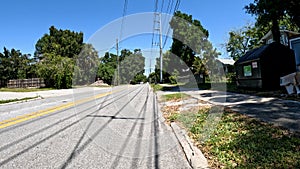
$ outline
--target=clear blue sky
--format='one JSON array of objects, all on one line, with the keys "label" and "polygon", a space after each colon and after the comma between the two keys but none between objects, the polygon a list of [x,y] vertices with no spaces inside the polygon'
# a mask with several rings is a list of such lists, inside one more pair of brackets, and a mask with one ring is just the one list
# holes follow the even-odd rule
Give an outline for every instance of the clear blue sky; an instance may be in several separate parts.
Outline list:
[{"label": "clear blue sky", "polygon": [[[21,50],[22,53],[28,53],[33,54],[34,50],[34,46],[38,39],[48,32],[48,28],[52,25],[61,29],[68,29],[84,33],[84,40],[85,42],[98,30],[109,23],[121,17],[123,13],[124,0],[79,0],[53,0],[49,1],[45,0],[5,0],[1,2],[0,19],[1,23],[0,30],[0,47],[2,52],[4,46],[9,49],[13,48]],[[241,27],[247,23],[254,22],[254,17],[245,13],[244,6],[254,1],[252,0],[181,0],[179,10],[192,15],[194,19],[200,20],[202,24],[210,33],[210,40],[218,50],[222,52],[222,57],[226,57],[227,55],[222,48],[221,44],[225,43],[228,36],[228,32],[233,29]],[[144,12],[154,12],[154,0],[128,0],[127,15]],[[169,0],[164,0],[164,5],[163,12],[166,11]],[[140,41],[139,44],[143,43],[147,46],[151,46],[151,41]],[[159,12],[163,0],[159,0]]]}]

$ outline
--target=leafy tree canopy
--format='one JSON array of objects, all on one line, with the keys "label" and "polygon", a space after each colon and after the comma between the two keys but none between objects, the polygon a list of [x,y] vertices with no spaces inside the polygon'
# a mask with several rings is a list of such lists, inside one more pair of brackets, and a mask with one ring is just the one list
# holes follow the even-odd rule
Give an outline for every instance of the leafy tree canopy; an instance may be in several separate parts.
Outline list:
[{"label": "leafy tree canopy", "polygon": [[200,21],[192,18],[192,15],[190,15],[176,11],[170,23],[170,25],[173,31],[173,42],[171,48],[171,52],[179,57],[185,62],[188,67],[192,67],[194,60],[196,54],[201,54],[204,49],[206,46],[208,41],[207,39],[209,34],[207,30],[202,26]]},{"label": "leafy tree canopy", "polygon": [[279,42],[280,42],[280,30],[279,26],[281,21],[285,19],[290,18],[292,23],[297,25],[299,28],[300,24],[300,11],[299,13],[300,4],[299,0],[284,0],[286,1],[278,0],[254,0],[254,2],[246,6],[245,7],[247,13],[254,15],[257,17],[257,26],[262,26],[264,27],[269,26],[270,22],[271,24],[271,28],[273,36],[274,41]]},{"label": "leafy tree canopy", "polygon": [[[214,61],[220,54],[213,46],[208,40],[209,33],[207,29],[204,28],[199,20],[193,19],[192,15],[190,15],[177,11],[174,15],[170,23],[170,27],[172,28],[173,32],[173,42],[169,53],[167,52],[164,56],[163,64],[165,66],[163,71],[169,71],[163,73],[168,75],[163,77],[165,82],[167,80],[173,83],[173,81],[177,79],[177,76],[185,76],[187,68],[191,70],[193,74],[203,74],[204,76],[212,72],[210,68],[215,66]],[[156,69],[157,71],[159,67],[157,65]]]},{"label": "leafy tree canopy", "polygon": [[13,49],[9,50],[5,48],[4,49],[3,53],[0,52],[0,80],[6,82],[11,79],[21,79],[30,78],[35,75],[34,74],[33,70],[31,65],[32,65],[33,60],[31,59],[29,54],[22,54],[20,50]]},{"label": "leafy tree canopy", "polygon": [[80,33],[68,30],[59,30],[52,25],[49,29],[49,34],[45,34],[42,38],[37,41],[36,45],[35,58],[37,62],[37,73],[39,77],[44,78],[46,85],[50,87],[61,88],[68,88],[72,87],[72,82],[74,86],[75,85],[89,84],[95,81],[97,70],[99,63],[98,53],[91,44],[83,44],[83,33]]},{"label": "leafy tree canopy", "polygon": [[144,58],[140,49],[135,49],[133,52],[127,49],[123,49],[120,56],[119,57],[119,75],[118,77],[117,64],[117,59],[118,59],[117,55],[110,53],[105,53],[105,56],[101,57],[99,66],[97,76],[101,79],[106,83],[111,84],[115,84],[119,83],[122,84],[135,83],[142,82],[146,81],[146,77],[144,76],[145,58]]},{"label": "leafy tree canopy", "polygon": [[53,26],[52,25],[49,29],[49,34],[45,34],[43,37],[38,40],[35,46],[36,50],[34,54],[35,59],[40,60],[44,58],[44,54],[46,53],[50,53],[64,57],[73,58],[80,53],[81,50],[83,46],[83,34],[82,32],[78,33],[73,31],[67,30],[63,30],[59,29],[59,30]]}]

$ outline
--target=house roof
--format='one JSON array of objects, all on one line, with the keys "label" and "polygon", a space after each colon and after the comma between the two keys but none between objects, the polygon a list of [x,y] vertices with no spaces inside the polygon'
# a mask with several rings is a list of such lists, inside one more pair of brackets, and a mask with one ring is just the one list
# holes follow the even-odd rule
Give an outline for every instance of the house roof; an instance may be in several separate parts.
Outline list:
[{"label": "house roof", "polygon": [[232,58],[218,58],[219,61],[226,65],[234,65],[234,61],[235,62]]},{"label": "house roof", "polygon": [[281,49],[282,49],[283,45],[275,42],[272,43],[267,45],[265,45],[260,47],[252,50],[248,52],[238,60],[234,63],[236,64],[241,63],[248,61],[256,60],[261,58],[264,54],[265,53],[271,50],[273,51],[271,52],[275,52]]},{"label": "house roof", "polygon": [[259,58],[263,53],[269,45],[264,45],[264,46],[257,48],[247,52],[247,53],[235,62],[235,64],[241,63],[247,61],[259,59]]}]

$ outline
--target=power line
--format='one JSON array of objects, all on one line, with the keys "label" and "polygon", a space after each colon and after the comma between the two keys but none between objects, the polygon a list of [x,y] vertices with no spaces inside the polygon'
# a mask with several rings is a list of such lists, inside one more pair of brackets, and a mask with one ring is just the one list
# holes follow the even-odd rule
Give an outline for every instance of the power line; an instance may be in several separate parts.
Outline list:
[{"label": "power line", "polygon": [[120,39],[121,41],[122,39],[122,37],[124,26],[125,17],[127,12],[128,0],[125,0],[124,2],[123,11],[121,25],[120,33],[119,39],[118,39],[117,37],[116,42],[117,58],[117,84],[118,86],[120,84],[119,80],[120,76],[120,70],[119,55],[119,44],[120,46],[119,40]]},{"label": "power line", "polygon": [[158,7],[158,0],[155,0],[154,13],[154,20],[153,27],[152,40],[151,45],[152,49],[154,45],[154,35],[156,23],[155,24],[156,20],[156,15]]},{"label": "power line", "polygon": [[[160,50],[160,69],[162,69],[162,50],[165,46],[168,39],[168,36],[171,28],[169,24],[168,26],[169,23],[167,23],[167,18],[164,14],[164,21],[162,24],[162,13],[164,12],[165,0],[161,0],[160,7],[160,14],[158,14],[158,10],[159,2],[158,0],[155,0],[154,10],[153,23],[153,29],[151,45],[151,56],[154,46],[159,46]],[[168,0],[167,6],[166,10],[165,10],[167,14],[171,14],[173,9],[173,14],[177,11],[180,5],[181,0],[176,0],[176,2],[174,8],[173,7],[175,0]],[[162,42],[162,29],[164,25],[164,28],[168,28],[166,36],[164,40],[164,42]],[[162,83],[162,72],[160,72],[161,76],[160,74],[161,81]],[[158,30],[159,32],[159,37],[157,34]],[[156,42],[160,41],[159,42],[159,43]]]},{"label": "power line", "polygon": [[[181,1],[179,0],[177,0],[174,8],[173,15],[175,14],[175,13],[178,9],[180,5]],[[163,44],[163,48],[164,48],[168,39],[168,36],[171,28],[169,25],[168,30]],[[172,6],[171,5],[170,13],[172,9]],[[172,4],[173,6],[173,0],[172,0]]]},{"label": "power line", "polygon": [[164,1],[165,0],[162,0],[161,7],[161,12],[159,13],[163,13]]},{"label": "power line", "polygon": [[120,34],[119,39],[122,40],[122,38],[124,26],[125,17],[127,13],[128,0],[125,0],[124,2],[123,11],[121,25]]}]

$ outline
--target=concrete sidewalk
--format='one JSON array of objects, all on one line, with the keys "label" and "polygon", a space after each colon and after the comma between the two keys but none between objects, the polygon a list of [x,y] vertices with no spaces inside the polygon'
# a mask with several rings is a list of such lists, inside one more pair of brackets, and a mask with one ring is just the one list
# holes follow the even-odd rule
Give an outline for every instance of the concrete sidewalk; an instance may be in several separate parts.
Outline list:
[{"label": "concrete sidewalk", "polygon": [[214,91],[208,90],[202,90],[198,91],[185,91],[184,93],[188,94],[195,98],[206,101],[212,104],[217,105],[226,106],[230,108],[234,111],[242,113],[254,118],[267,122],[271,123],[277,126],[281,126],[295,132],[300,132],[300,102],[294,101],[284,100],[276,98],[271,98],[261,97],[243,94],[239,94],[227,92]]}]

